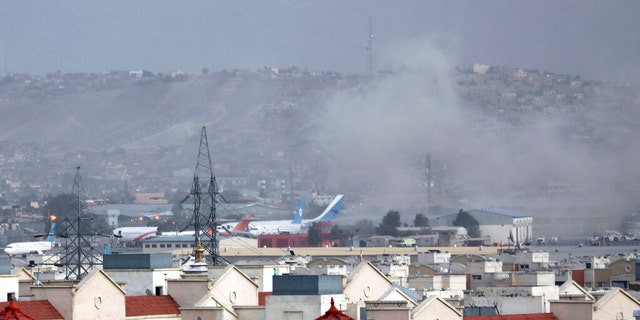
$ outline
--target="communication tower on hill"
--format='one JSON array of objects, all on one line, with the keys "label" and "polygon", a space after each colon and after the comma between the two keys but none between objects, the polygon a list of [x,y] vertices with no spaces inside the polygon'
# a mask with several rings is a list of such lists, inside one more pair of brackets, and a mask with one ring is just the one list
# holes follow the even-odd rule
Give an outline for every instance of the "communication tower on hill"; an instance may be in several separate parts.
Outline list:
[{"label": "communication tower on hill", "polygon": [[372,20],[370,16],[369,19],[369,34],[367,46],[366,48],[368,56],[367,64],[367,68],[368,76],[372,76],[373,74],[373,44],[374,36],[372,28]]}]

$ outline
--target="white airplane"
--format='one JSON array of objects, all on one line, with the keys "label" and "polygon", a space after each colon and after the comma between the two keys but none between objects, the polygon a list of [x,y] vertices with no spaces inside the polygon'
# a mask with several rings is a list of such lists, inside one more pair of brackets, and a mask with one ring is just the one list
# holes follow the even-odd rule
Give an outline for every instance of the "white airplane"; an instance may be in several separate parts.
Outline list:
[{"label": "white airplane", "polygon": [[[42,241],[24,242],[19,242],[8,244],[4,251],[6,253],[11,256],[13,255],[36,254],[42,254],[46,251],[50,251],[53,247],[54,242],[55,238],[56,227],[56,223],[52,222],[50,231],[46,238]],[[52,216],[52,220],[55,220],[55,216]]]},{"label": "white airplane", "polygon": [[121,242],[132,242],[136,243],[144,239],[156,236],[158,232],[158,227],[120,227],[122,228],[117,228],[113,230],[113,236],[120,239]]},{"label": "white airplane", "polygon": [[[333,219],[335,215],[339,212],[343,202],[344,195],[337,195],[322,213],[317,217],[313,219],[302,219],[304,200],[302,200],[297,210],[293,220],[254,221],[250,222],[247,228],[247,232],[254,237],[265,234],[291,234],[302,233],[315,222],[329,221]],[[222,224],[222,228],[229,229],[234,228],[236,223]]]}]

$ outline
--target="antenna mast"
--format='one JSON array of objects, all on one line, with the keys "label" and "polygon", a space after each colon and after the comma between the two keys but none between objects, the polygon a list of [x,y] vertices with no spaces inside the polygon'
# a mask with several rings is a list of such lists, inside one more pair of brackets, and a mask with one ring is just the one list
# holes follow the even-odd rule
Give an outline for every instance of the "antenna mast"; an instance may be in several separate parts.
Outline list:
[{"label": "antenna mast", "polygon": [[373,74],[373,39],[374,37],[372,29],[372,20],[370,16],[369,18],[369,35],[367,48],[368,58],[368,75],[371,77]]},{"label": "antenna mast", "polygon": [[426,183],[427,191],[426,189],[427,203],[427,211],[429,210],[431,194],[432,177],[431,170],[431,155],[429,154],[428,153],[425,162],[425,169]]},{"label": "antenna mast", "polygon": [[66,271],[65,280],[75,279],[79,280],[91,270],[93,266],[102,264],[101,253],[95,250],[91,242],[91,236],[98,234],[93,228],[91,222],[92,219],[90,213],[85,212],[86,205],[85,201],[86,197],[84,182],[80,174],[80,165],[76,169],[76,173],[72,192],[73,196],[72,206],[73,210],[65,215],[65,228],[60,235],[65,238],[65,245],[63,251],[63,255],[60,260],[60,263],[65,266]]},{"label": "antenna mast", "polygon": [[290,197],[293,197],[294,189],[294,177],[293,164],[291,164],[290,169],[290,191],[289,193]]},{"label": "antenna mast", "polygon": [[199,149],[195,171],[190,195],[193,197],[194,210],[193,213],[193,223],[195,231],[195,248],[200,244],[206,253],[206,258],[207,262],[215,266],[220,264],[219,247],[219,243],[217,237],[217,229],[216,198],[219,194],[217,190],[216,178],[213,173],[205,127],[202,127]]}]

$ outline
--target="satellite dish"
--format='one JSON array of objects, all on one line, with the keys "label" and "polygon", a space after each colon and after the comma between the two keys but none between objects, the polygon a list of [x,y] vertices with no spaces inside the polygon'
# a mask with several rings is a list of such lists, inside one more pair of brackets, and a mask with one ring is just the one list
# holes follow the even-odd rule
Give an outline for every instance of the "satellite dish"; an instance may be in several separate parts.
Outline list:
[{"label": "satellite dish", "polygon": [[148,296],[149,296],[153,295],[152,291],[150,289],[146,289],[146,291],[145,291]]}]

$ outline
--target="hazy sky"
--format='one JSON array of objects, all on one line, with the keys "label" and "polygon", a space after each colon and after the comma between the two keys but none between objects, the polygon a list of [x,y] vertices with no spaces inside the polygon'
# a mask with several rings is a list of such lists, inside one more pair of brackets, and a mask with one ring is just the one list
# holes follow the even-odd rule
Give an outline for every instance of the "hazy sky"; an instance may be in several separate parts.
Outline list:
[{"label": "hazy sky", "polygon": [[214,70],[224,69],[297,66],[315,71],[326,70],[349,73],[365,73],[367,69],[367,42],[370,17],[374,33],[374,70],[388,69],[386,54],[400,41],[427,39],[438,44],[457,66],[465,67],[474,62],[529,68],[581,75],[589,79],[640,82],[640,1],[475,1],[381,1],[375,0],[339,1],[335,0],[301,1],[220,1],[170,0],[141,1],[7,0],[0,7],[0,54],[2,65],[0,72],[25,72],[41,74],[58,70],[69,72],[99,72],[143,68],[156,73],[179,69],[197,73],[204,67]]}]

